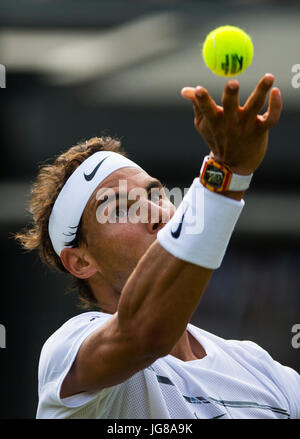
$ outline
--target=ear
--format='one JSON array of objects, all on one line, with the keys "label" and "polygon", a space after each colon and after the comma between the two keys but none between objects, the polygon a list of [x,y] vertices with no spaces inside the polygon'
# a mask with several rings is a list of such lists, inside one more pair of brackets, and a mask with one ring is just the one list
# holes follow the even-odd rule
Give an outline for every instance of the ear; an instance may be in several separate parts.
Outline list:
[{"label": "ear", "polygon": [[82,249],[78,248],[64,248],[61,253],[60,256],[62,262],[67,271],[68,271],[77,278],[86,279],[94,275],[99,269],[91,263],[93,262],[88,258],[86,254]]}]

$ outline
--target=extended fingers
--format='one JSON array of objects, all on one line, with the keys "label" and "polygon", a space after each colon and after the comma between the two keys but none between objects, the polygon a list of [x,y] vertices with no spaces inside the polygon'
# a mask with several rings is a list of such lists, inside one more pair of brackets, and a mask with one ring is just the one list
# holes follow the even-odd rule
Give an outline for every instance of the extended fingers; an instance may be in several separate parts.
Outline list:
[{"label": "extended fingers", "polygon": [[257,115],[263,108],[265,104],[267,99],[267,95],[273,84],[275,77],[271,74],[267,74],[263,76],[250,96],[247,100],[243,108],[245,112],[249,115]]},{"label": "extended fingers", "polygon": [[200,110],[198,106],[197,99],[195,93],[195,88],[189,87],[184,87],[181,91],[181,95],[185,98],[192,101],[194,112],[194,121],[195,125],[199,124],[203,117],[203,115]]},{"label": "extended fingers", "polygon": [[202,114],[198,106],[195,102],[193,102],[194,116],[194,123],[196,127],[199,126],[200,123],[203,118],[203,112]]},{"label": "extended fingers", "polygon": [[195,91],[196,99],[196,103],[201,113],[206,116],[209,122],[213,125],[216,123],[219,112],[219,108],[213,99],[205,88],[198,86],[197,86]]},{"label": "extended fingers", "polygon": [[204,115],[212,126],[216,123],[218,116],[220,112],[220,107],[218,106],[205,88],[198,85],[196,88],[185,87],[181,92],[182,96],[193,101],[194,107],[195,115],[202,118]]},{"label": "extended fingers", "polygon": [[194,100],[195,98],[195,88],[193,87],[184,87],[181,91],[181,93],[182,97],[183,97],[190,100]]},{"label": "extended fingers", "polygon": [[262,128],[267,129],[271,128],[272,127],[278,123],[280,117],[282,106],[282,102],[280,90],[277,88],[273,88],[271,91],[269,101],[269,105],[267,111],[262,115],[258,115],[257,118],[259,124]]},{"label": "extended fingers", "polygon": [[239,84],[237,80],[230,80],[226,85],[224,89],[222,99],[222,103],[224,111],[224,118],[229,122],[235,123],[237,121],[239,105]]}]

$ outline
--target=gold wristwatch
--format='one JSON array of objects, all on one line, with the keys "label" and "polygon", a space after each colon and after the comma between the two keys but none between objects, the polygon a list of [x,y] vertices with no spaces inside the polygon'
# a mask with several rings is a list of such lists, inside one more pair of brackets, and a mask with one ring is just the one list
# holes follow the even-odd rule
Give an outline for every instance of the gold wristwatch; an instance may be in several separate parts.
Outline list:
[{"label": "gold wristwatch", "polygon": [[247,175],[241,175],[233,173],[229,166],[220,163],[210,156],[206,156],[203,162],[200,173],[200,180],[203,186],[210,190],[214,192],[237,191],[243,191],[249,188],[250,184],[253,174]]}]

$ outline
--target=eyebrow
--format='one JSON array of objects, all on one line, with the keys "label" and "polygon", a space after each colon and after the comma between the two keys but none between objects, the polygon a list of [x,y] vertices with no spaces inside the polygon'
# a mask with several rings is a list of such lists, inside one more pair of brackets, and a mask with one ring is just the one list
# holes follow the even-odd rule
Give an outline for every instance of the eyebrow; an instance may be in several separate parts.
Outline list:
[{"label": "eyebrow", "polygon": [[[117,190],[114,194],[115,195],[105,196],[104,194],[104,198],[98,201],[96,205],[97,209],[101,204],[105,202],[108,204],[113,200],[116,200],[118,203],[120,198],[122,198],[127,199],[128,193],[124,194],[120,194]],[[156,179],[152,179],[144,188],[147,192],[154,188],[163,188],[164,186],[160,180]]]}]

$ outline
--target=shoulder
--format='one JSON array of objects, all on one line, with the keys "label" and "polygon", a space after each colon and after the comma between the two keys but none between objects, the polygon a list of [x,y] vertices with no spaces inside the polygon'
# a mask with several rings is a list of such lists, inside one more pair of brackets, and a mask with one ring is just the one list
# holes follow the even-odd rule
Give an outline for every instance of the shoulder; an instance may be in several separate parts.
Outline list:
[{"label": "shoulder", "polygon": [[[100,392],[92,393],[88,393],[84,392],[64,399],[60,397],[61,386],[65,377],[69,371],[84,340],[91,334],[112,317],[112,315],[100,312],[87,312],[76,316],[68,320],[51,335],[44,344],[40,356],[38,375],[38,384],[39,402],[37,414],[37,418],[60,417],[67,417],[72,415],[73,411],[78,409],[100,395]],[[110,390],[107,389],[101,392],[101,398]]]},{"label": "shoulder", "polygon": [[90,312],[86,312],[73,317],[67,321],[52,334],[43,345],[41,352],[39,364],[39,386],[43,385],[47,381],[54,381],[59,374],[70,367],[76,356],[80,346],[87,336],[88,336],[107,321],[113,315],[95,311]]},{"label": "shoulder", "polygon": [[189,328],[196,334],[203,339],[209,341],[214,344],[215,348],[223,350],[234,355],[248,355],[250,359],[250,357],[256,358],[263,357],[267,358],[267,357],[271,358],[267,352],[261,347],[257,344],[249,340],[226,339],[211,333],[196,326],[189,323]]},{"label": "shoulder", "polygon": [[192,325],[192,330],[198,335],[200,340],[206,341],[210,347],[222,357],[226,356],[231,359],[254,375],[260,377],[265,383],[272,382],[276,387],[285,397],[289,404],[293,417],[300,417],[300,376],[298,372],[291,368],[283,365],[277,361],[263,348],[255,342],[248,340],[241,340],[225,339],[217,336]]},{"label": "shoulder", "polygon": [[43,354],[47,351],[63,343],[64,344],[69,339],[74,339],[90,329],[91,328],[105,322],[112,315],[104,313],[95,311],[86,312],[73,317],[68,320],[53,333],[46,341],[43,346],[41,354]]},{"label": "shoulder", "polygon": [[208,342],[210,347],[216,352],[224,354],[237,362],[242,366],[249,366],[258,370],[262,373],[271,377],[282,367],[282,371],[288,373],[287,368],[276,361],[272,357],[267,351],[255,342],[248,340],[225,339],[192,325],[191,324],[193,332],[198,335],[200,340]]}]

